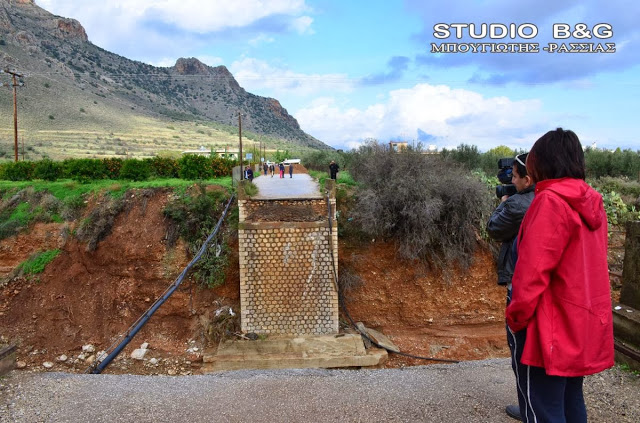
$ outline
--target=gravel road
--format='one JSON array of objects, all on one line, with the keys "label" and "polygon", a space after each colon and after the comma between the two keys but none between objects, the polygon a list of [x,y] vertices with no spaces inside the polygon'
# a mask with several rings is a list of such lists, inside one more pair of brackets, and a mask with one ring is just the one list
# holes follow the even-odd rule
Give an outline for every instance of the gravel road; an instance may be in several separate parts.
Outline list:
[{"label": "gravel road", "polygon": [[[0,380],[0,422],[185,422],[213,421],[218,422],[484,422],[515,422],[504,414],[504,405],[516,402],[512,372],[507,359],[494,359],[449,365],[418,366],[401,369],[357,370],[316,370],[241,371],[195,376],[84,375],[61,373],[35,373],[15,371]],[[640,377],[629,372],[615,368],[586,379],[585,388],[590,422],[640,422]]]}]

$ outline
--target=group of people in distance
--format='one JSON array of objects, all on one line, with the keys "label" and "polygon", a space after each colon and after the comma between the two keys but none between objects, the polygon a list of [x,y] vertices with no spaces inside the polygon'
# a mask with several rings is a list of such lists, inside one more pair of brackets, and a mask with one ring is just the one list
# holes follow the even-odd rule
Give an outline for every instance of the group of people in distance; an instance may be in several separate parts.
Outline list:
[{"label": "group of people in distance", "polygon": [[[273,178],[275,171],[276,165],[273,163],[268,164],[265,161],[262,165],[264,176],[267,176],[269,173]],[[337,179],[337,175],[339,168],[335,161],[331,161],[329,166],[330,174],[331,179]],[[254,177],[254,173],[251,166],[247,165],[244,170],[244,179],[252,181]],[[285,178],[285,164],[282,162],[277,165],[279,170],[280,178]],[[293,178],[294,163],[288,163],[288,171],[290,178]]]},{"label": "group of people in distance", "polygon": [[527,422],[588,422],[583,392],[583,377],[602,371],[614,365],[613,326],[607,256],[608,241],[607,218],[601,195],[585,182],[585,160],[581,144],[575,132],[559,128],[548,132],[537,140],[529,152],[515,157],[512,169],[512,182],[518,193],[504,196],[487,223],[488,234],[502,244],[498,260],[498,284],[507,286],[506,330],[519,405],[508,405],[505,411],[511,417]]},{"label": "group of people in distance", "polygon": [[[267,162],[263,162],[262,167],[264,176],[267,176],[269,174],[273,177],[275,173],[276,166],[275,163],[267,164]],[[277,165],[281,179],[285,177],[285,164],[281,162]],[[290,178],[293,178],[294,163],[288,163],[288,170]]]}]

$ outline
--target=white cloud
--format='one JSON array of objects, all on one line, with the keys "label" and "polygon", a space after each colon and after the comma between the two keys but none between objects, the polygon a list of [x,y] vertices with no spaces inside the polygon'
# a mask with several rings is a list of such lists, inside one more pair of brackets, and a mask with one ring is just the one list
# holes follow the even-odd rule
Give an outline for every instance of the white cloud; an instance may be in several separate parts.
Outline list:
[{"label": "white cloud", "polygon": [[174,66],[176,62],[176,58],[171,58],[165,57],[158,60],[149,61],[148,63],[154,66],[159,67],[170,67]]},{"label": "white cloud", "polygon": [[166,57],[169,52],[196,51],[207,43],[205,34],[212,34],[231,29],[250,28],[254,34],[265,33],[266,35],[253,38],[252,42],[273,42],[268,33],[286,31],[290,31],[302,34],[312,34],[311,24],[314,20],[304,14],[312,10],[305,4],[305,0],[270,0],[216,1],[186,0],[112,0],[100,2],[88,2],[84,0],[39,0],[38,5],[55,14],[76,19],[84,26],[91,42],[105,49],[139,60],[158,63],[157,57]]},{"label": "white cloud", "polygon": [[437,138],[427,143],[440,147],[463,143],[476,145],[482,150],[501,144],[528,147],[540,131],[540,127],[547,127],[546,119],[541,110],[542,104],[537,100],[526,100],[514,101],[504,97],[485,98],[478,93],[469,90],[455,89],[442,85],[419,84],[409,89],[391,91],[386,102],[373,105],[362,110],[340,106],[329,98],[318,99],[306,107],[294,114],[304,131],[333,146],[353,146],[367,138],[375,138],[382,142],[394,137],[407,135],[410,140],[418,138],[418,129]]},{"label": "white cloud", "polygon": [[293,20],[291,24],[294,30],[300,34],[313,34],[315,33],[311,27],[313,20],[310,16],[303,16]]},{"label": "white cloud", "polygon": [[272,43],[276,40],[272,37],[268,36],[264,34],[260,34],[260,35],[252,39],[248,42],[251,46],[256,47],[261,44]]},{"label": "white cloud", "polygon": [[275,15],[295,16],[296,28],[306,21],[307,27],[311,22],[309,17],[298,17],[309,9],[304,0],[272,0],[214,1],[210,2],[198,0],[110,0],[106,2],[94,3],[75,0],[41,0],[37,3],[45,9],[59,13],[68,13],[85,19],[91,16],[117,18],[118,23],[113,26],[120,29],[121,25],[146,19],[156,20],[190,32],[206,33],[219,31],[229,28],[248,26],[264,18]]},{"label": "white cloud", "polygon": [[[200,0],[159,0],[145,10],[145,14],[152,16],[157,16],[163,21],[174,25],[185,30],[203,33],[212,32],[234,27],[242,27],[250,25],[259,20],[272,15],[289,15],[296,16],[305,11],[306,7],[303,0],[271,0],[267,1],[257,0],[229,1],[204,2]],[[141,7],[140,3],[149,3],[145,1],[135,1],[131,3],[138,3],[137,7]]]},{"label": "white cloud", "polygon": [[209,66],[214,67],[221,65],[225,62],[222,58],[214,56],[203,55],[199,55],[195,57],[203,63]]},{"label": "white cloud", "polygon": [[353,91],[354,83],[344,74],[307,74],[297,73],[290,70],[272,66],[267,62],[252,58],[245,58],[231,64],[230,70],[241,86],[250,92],[258,92],[278,98],[290,94],[298,96],[305,96],[329,91],[347,93]]}]

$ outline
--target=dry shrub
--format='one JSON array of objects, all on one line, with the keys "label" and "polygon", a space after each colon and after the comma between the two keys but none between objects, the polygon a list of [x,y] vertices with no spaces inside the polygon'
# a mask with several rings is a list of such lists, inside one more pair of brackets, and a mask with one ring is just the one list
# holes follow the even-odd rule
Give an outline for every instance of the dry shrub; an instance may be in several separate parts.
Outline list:
[{"label": "dry shrub", "polygon": [[[79,226],[76,233],[77,238],[82,241],[87,243],[86,251],[95,251],[99,242],[105,238],[111,232],[115,219],[118,215],[125,207],[125,201],[121,199],[108,198],[101,202],[93,209],[89,215]],[[128,198],[127,193],[124,198]]]},{"label": "dry shrub", "polygon": [[223,339],[225,339],[239,332],[239,327],[240,327],[238,314],[233,312],[230,306],[223,306],[212,312],[207,316],[201,316],[200,321],[201,326],[204,328],[204,338],[206,345],[211,345],[216,344]]},{"label": "dry shrub", "polygon": [[363,280],[350,266],[340,263],[340,267],[338,279],[338,283],[339,293],[340,297],[345,298],[351,291],[356,290],[363,285]]},{"label": "dry shrub", "polygon": [[436,155],[424,155],[419,148],[396,153],[389,151],[384,145],[371,143],[361,148],[355,156],[351,168],[354,179],[361,184],[352,214],[365,232],[374,237],[381,237],[394,240],[400,256],[407,259],[420,259],[440,269],[451,263],[458,263],[464,266],[469,265],[477,243],[478,234],[491,208],[491,196],[484,185],[461,166],[453,166]]}]

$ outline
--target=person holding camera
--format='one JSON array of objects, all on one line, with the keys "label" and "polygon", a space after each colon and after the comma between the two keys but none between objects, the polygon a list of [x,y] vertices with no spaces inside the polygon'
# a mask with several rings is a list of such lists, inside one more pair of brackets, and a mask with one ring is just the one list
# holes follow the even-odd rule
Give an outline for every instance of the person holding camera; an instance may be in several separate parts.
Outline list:
[{"label": "person holding camera", "polygon": [[[526,165],[527,153],[516,156],[515,159],[501,159],[498,164],[501,169],[499,176],[500,181],[508,182],[508,176],[511,175],[511,182],[513,186],[505,185],[497,187],[496,193],[502,201],[492,214],[487,224],[487,230],[490,237],[495,240],[502,242],[497,262],[498,284],[507,287],[507,306],[510,302],[512,291],[512,278],[515,267],[514,243],[522,221],[534,197],[534,186],[532,178],[527,173]],[[505,410],[510,417],[520,420],[520,407],[524,406],[522,393],[518,390],[519,405],[508,405]],[[507,328],[507,339],[512,355],[512,366],[515,373],[516,367],[513,352],[513,338]],[[512,162],[511,168],[504,164]]]},{"label": "person holding camera", "polygon": [[525,392],[525,404],[520,404],[522,417],[525,421],[587,423],[587,416],[583,393],[583,377],[600,372],[614,365],[613,323],[607,253],[608,243],[607,217],[601,195],[585,182],[585,167],[584,152],[576,133],[559,128],[540,137],[533,146],[526,161],[528,171],[536,185],[534,199],[523,221],[517,239],[517,261],[513,277],[513,297],[506,310],[508,329],[515,341],[516,373],[519,388]]}]

